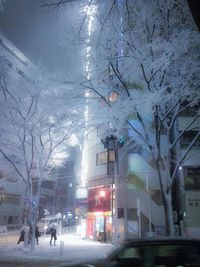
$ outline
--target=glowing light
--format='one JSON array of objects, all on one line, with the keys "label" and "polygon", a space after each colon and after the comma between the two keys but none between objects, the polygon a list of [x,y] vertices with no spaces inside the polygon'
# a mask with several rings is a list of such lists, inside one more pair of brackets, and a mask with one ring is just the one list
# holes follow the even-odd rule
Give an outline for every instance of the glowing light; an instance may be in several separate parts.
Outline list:
[{"label": "glowing light", "polygon": [[82,151],[82,167],[81,178],[81,182],[82,186],[85,186],[86,184],[86,180],[88,167],[87,160],[87,145],[86,141],[84,141],[84,145]]},{"label": "glowing light", "polygon": [[48,118],[50,124],[54,124],[55,122],[55,118],[54,117],[50,115]]},{"label": "glowing light", "polygon": [[83,8],[83,12],[85,12],[87,16],[88,20],[87,29],[88,27],[88,35],[90,36],[92,34],[93,30],[94,18],[95,13],[96,15],[97,10],[97,6],[95,5],[87,5],[87,6]]},{"label": "glowing light", "polygon": [[86,56],[87,58],[91,56],[91,46],[88,46],[86,49]]},{"label": "glowing light", "polygon": [[101,190],[99,193],[100,197],[105,197],[106,194],[104,190]]},{"label": "glowing light", "polygon": [[74,146],[79,145],[79,141],[75,134],[72,134],[69,140],[69,144],[72,146]]},{"label": "glowing light", "polygon": [[[87,13],[86,14],[87,27],[87,31],[88,37],[86,41],[87,45],[86,50],[86,63],[85,67],[86,75],[87,79],[89,80],[91,76],[91,67],[90,60],[91,56],[92,48],[90,45],[90,37],[91,35],[94,31],[94,23],[95,15],[97,11],[97,6],[92,4],[88,5],[87,5],[83,8],[83,12]],[[81,181],[83,187],[84,185],[85,187],[88,168],[87,144],[87,140],[84,140],[84,142],[82,150],[82,162]],[[86,105],[85,112],[84,111],[85,123],[86,129],[87,129],[88,123],[88,119],[89,113],[88,105]],[[86,89],[85,91],[85,97],[87,98],[89,95],[89,93]],[[87,134],[87,130],[86,130],[85,129],[85,134]]]},{"label": "glowing light", "polygon": [[87,64],[86,67],[86,72],[89,72],[89,64]]}]

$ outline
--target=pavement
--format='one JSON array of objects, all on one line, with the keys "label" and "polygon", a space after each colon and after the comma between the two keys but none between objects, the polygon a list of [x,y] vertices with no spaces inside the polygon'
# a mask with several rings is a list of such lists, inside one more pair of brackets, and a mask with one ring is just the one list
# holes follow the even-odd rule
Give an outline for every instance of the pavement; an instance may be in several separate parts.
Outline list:
[{"label": "pavement", "polygon": [[[75,233],[67,233],[65,234],[59,235],[55,245],[50,246],[50,236],[48,235],[44,236],[44,235],[39,238],[39,244],[35,245],[35,249],[33,250],[29,247],[25,247],[22,241],[18,246],[17,243],[19,236],[18,234],[6,234],[0,236],[0,267],[8,266],[8,263],[16,263],[12,266],[24,266],[22,265],[16,265],[19,263],[27,263],[26,267],[27,266],[34,266],[30,264],[41,262],[46,263],[73,263],[101,258],[103,258],[115,247],[109,243],[103,243],[96,241],[91,240],[83,239]],[[42,264],[41,266],[55,266],[53,265],[46,265]]]}]

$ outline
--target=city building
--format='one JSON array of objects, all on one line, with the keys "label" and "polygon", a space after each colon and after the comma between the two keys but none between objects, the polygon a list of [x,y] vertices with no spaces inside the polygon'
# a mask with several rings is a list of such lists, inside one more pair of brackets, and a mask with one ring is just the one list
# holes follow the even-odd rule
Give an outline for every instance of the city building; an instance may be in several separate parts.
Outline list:
[{"label": "city building", "polygon": [[[119,141],[114,136],[106,136],[109,143],[105,146],[105,141],[103,141],[94,130],[87,140],[88,152],[88,193],[87,224],[86,236],[91,239],[97,240],[102,239],[106,241],[112,241],[114,237],[120,240],[127,238],[144,236],[153,233],[159,236],[165,236],[165,231],[164,210],[160,188],[157,173],[150,154],[139,147],[133,150],[129,149],[125,152],[119,145]],[[199,181],[200,169],[200,155],[199,151],[200,147],[199,138],[198,138],[187,157],[179,169],[179,173],[177,181],[174,186],[175,197],[173,199],[174,220],[175,234],[179,235],[200,236],[200,185]],[[177,152],[179,156],[187,149],[199,129],[200,122],[198,118],[189,130],[182,136]],[[181,131],[195,115],[200,107],[197,105],[189,110],[186,114],[182,113],[178,120],[177,132]],[[183,222],[183,225],[177,225],[181,228],[176,230],[176,224]],[[131,136],[126,136],[126,143]]]},{"label": "city building", "polygon": [[[192,147],[186,159],[183,163],[179,171],[183,177],[184,195],[184,219],[186,231],[188,235],[196,237],[200,237],[200,136],[198,138]],[[180,154],[183,155],[199,130],[200,126],[200,118],[198,117],[196,121],[191,125],[189,130],[183,135],[180,141]],[[185,128],[186,125],[192,120],[199,110],[200,104],[196,105],[185,112],[183,112],[179,118],[178,125],[179,131]]]},{"label": "city building", "polygon": [[[14,228],[18,226],[21,222],[23,215],[23,208],[25,204],[26,200],[24,197],[25,191],[25,187],[23,183],[18,181],[17,177],[13,173],[12,177],[8,175],[5,171],[1,171],[0,180],[0,232],[5,230]],[[27,78],[26,74],[31,65],[30,61],[10,42],[5,37],[1,32],[0,34],[0,55],[1,59],[6,65],[9,69],[8,74],[11,79]]]}]

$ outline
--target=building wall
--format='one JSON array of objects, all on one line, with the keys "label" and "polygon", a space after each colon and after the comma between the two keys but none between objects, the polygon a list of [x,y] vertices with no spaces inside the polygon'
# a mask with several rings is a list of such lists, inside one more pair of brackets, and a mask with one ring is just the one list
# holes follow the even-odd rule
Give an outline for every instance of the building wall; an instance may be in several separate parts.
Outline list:
[{"label": "building wall", "polygon": [[25,187],[22,183],[12,182],[7,179],[3,178],[1,179],[0,180],[0,225],[6,225],[11,228],[12,226],[20,224],[23,208],[23,200],[24,200],[23,196],[25,191]]},{"label": "building wall", "polygon": [[[128,152],[126,155],[121,158],[119,150],[119,171],[118,188],[118,207],[123,209],[124,217],[119,220],[119,225],[123,225],[122,238],[126,237],[135,237],[139,235],[145,235],[146,232],[153,231],[160,235],[165,235],[164,209],[162,204],[162,200],[158,177],[155,170],[150,156],[143,152],[135,153]],[[91,186],[97,186],[106,184],[109,180],[111,183],[115,180],[113,175],[109,176],[107,173],[107,161],[98,167],[96,159],[98,153],[107,152],[100,142],[100,138],[99,138],[93,134],[91,144],[88,148],[88,158],[90,159],[88,162],[88,184]],[[200,227],[200,205],[197,205],[200,197],[200,180],[196,179],[193,189],[185,187],[185,193],[182,197],[181,201],[185,202],[185,210],[186,218],[183,219],[186,227]],[[199,145],[198,142],[195,147],[190,152],[183,165],[183,169],[194,168],[198,168],[200,160]],[[181,143],[177,147],[179,157],[187,148],[187,146],[182,146]],[[179,119],[180,123],[178,130],[182,130],[185,125],[185,120],[189,119],[185,117]],[[186,173],[182,173],[183,177],[183,180],[186,180]],[[192,211],[194,208],[191,198],[195,203],[195,212]],[[194,125],[199,126],[199,120]],[[140,222],[139,219],[138,212],[140,215]]]},{"label": "building wall", "polygon": [[[160,194],[158,178],[154,169],[149,162],[137,153],[126,153],[121,156],[121,152],[119,148],[118,152],[119,156],[118,161],[118,171],[117,180],[114,171],[110,176],[108,173],[106,156],[104,159],[104,163],[98,167],[96,157],[101,153],[107,153],[107,149],[103,146],[99,137],[93,133],[87,144],[88,150],[88,188],[109,185],[114,186],[114,191],[117,190],[117,200],[114,198],[112,204],[111,215],[113,223],[117,229],[117,238],[120,240],[131,237],[136,237],[140,235],[144,236],[146,232],[153,231],[157,231],[158,235],[163,235],[165,231],[164,226],[164,212]],[[95,221],[98,221],[94,213],[92,218],[90,212],[89,216],[93,226],[90,225],[90,233],[91,229],[95,230]],[[140,222],[138,222],[138,211],[140,214]],[[138,199],[140,203],[140,207],[138,207]],[[115,216],[115,208],[118,215]],[[117,206],[115,206],[115,200],[117,202]],[[141,228],[141,233],[139,233],[139,228]]]},{"label": "building wall", "polygon": [[[0,188],[1,186],[0,195],[0,225],[13,225],[21,223],[21,218],[25,202],[24,195],[25,188],[23,183],[18,181],[16,177],[11,180],[7,178],[0,179]],[[0,54],[1,58],[6,64],[8,68],[8,75],[10,79],[19,79],[23,78],[27,79],[26,74],[31,65],[30,61],[7,39],[5,37],[1,32],[0,34]]]},{"label": "building wall", "polygon": [[[186,230],[188,235],[192,235],[194,231],[196,236],[200,236],[200,136],[196,142],[191,149],[183,163],[180,171],[183,177],[184,187],[185,191],[184,196],[184,222]],[[190,131],[183,135],[180,141],[179,148],[180,146],[180,153],[182,157],[187,150],[188,147],[199,129],[200,125],[200,118],[197,118],[194,123],[190,127],[188,130]],[[192,120],[199,108],[199,106],[191,108],[182,114],[179,118],[178,123],[178,127],[179,131],[183,130]]]},{"label": "building wall", "polygon": [[[107,151],[108,150],[104,149],[103,145],[101,142],[100,138],[98,138],[97,133],[96,131],[89,135],[89,136],[87,140],[87,147],[88,169],[88,179],[90,180],[95,178],[96,176],[97,178],[99,177],[106,174],[107,172],[107,159],[106,155]],[[102,157],[98,161],[98,155]],[[100,154],[101,152],[102,156]]]}]

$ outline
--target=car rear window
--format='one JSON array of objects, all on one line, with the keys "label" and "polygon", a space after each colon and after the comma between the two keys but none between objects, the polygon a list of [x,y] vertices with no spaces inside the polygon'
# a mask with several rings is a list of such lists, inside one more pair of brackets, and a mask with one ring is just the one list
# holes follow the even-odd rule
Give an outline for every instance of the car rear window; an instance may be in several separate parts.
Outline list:
[{"label": "car rear window", "polygon": [[130,246],[126,247],[119,251],[118,258],[120,261],[125,263],[127,261],[134,264],[136,260],[141,263],[138,266],[148,267],[153,266],[160,267],[177,266],[200,267],[200,249],[199,244],[192,243],[180,244],[166,244],[150,244],[146,245]]}]

